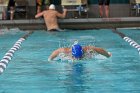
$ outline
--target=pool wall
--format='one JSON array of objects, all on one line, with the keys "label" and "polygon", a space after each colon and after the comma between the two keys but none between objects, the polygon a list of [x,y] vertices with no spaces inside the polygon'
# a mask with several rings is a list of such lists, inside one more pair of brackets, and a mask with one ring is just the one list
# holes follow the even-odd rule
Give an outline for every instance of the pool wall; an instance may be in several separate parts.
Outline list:
[{"label": "pool wall", "polygon": [[[94,29],[111,28],[122,28],[126,27],[124,28],[131,27],[140,27],[140,17],[127,17],[123,18],[124,17],[120,18],[93,18],[77,19],[59,19],[60,28],[65,29]],[[0,28],[14,28],[16,27],[23,30],[33,30],[46,29],[45,24],[43,19],[31,19],[29,20],[1,20],[0,24]]]}]

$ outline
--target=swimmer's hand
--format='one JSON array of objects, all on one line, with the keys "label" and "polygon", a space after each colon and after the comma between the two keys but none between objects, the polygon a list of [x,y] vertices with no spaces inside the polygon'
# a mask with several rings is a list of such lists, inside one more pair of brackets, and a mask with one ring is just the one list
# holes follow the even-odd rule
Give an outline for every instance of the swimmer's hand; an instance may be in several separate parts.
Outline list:
[{"label": "swimmer's hand", "polygon": [[110,58],[112,55],[109,51],[108,53]]},{"label": "swimmer's hand", "polygon": [[51,58],[48,58],[49,63],[51,60]]}]

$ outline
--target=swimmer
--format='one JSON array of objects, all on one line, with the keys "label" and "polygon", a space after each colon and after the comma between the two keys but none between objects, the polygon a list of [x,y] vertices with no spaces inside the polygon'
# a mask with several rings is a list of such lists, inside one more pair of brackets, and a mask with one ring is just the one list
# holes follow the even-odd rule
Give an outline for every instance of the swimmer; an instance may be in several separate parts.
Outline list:
[{"label": "swimmer", "polygon": [[43,16],[45,21],[46,25],[48,31],[60,31],[60,27],[59,29],[57,18],[59,17],[60,18],[65,18],[67,10],[68,9],[63,9],[63,13],[62,14],[56,11],[55,9],[55,5],[51,4],[49,7],[49,10],[46,10],[42,12],[37,14],[36,16],[35,14],[35,18],[39,18],[39,17]]},{"label": "swimmer", "polygon": [[60,48],[52,52],[53,53],[49,56],[48,61],[50,61],[57,57],[60,53],[63,53],[68,55],[71,54],[71,59],[80,59],[84,58],[84,54],[89,52],[90,50],[90,52],[100,54],[108,58],[111,57],[112,54],[109,52],[108,52],[105,50],[104,49],[93,46],[83,46],[83,47],[79,44],[77,43],[79,42],[75,42],[72,46],[71,48],[66,47],[64,48]]}]

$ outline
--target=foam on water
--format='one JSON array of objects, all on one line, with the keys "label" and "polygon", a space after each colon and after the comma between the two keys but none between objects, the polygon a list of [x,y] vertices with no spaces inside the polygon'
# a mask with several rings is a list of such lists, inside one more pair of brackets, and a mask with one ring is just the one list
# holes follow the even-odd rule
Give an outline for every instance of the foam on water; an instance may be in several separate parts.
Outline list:
[{"label": "foam on water", "polygon": [[22,31],[18,28],[9,28],[11,29],[6,28],[2,28],[1,30],[0,28],[0,35],[9,34],[15,35],[17,33]]},{"label": "foam on water", "polygon": [[59,42],[59,47],[71,47],[74,42],[75,41],[77,41],[81,44],[79,45],[86,46],[93,45],[94,47],[95,43],[95,37],[93,36],[80,36],[80,37],[69,39],[61,39]]}]

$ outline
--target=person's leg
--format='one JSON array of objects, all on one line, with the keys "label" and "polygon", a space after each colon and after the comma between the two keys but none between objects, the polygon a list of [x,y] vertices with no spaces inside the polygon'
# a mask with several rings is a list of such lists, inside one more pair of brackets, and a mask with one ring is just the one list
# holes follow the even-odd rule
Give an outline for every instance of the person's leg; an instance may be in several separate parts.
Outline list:
[{"label": "person's leg", "polygon": [[6,20],[6,10],[4,6],[3,8],[2,19],[5,20]]},{"label": "person's leg", "polygon": [[37,6],[37,13],[40,13],[41,11],[41,6]]},{"label": "person's leg", "polygon": [[99,11],[100,17],[103,17],[103,0],[98,0],[99,7]]},{"label": "person's leg", "polygon": [[36,0],[37,11],[36,12],[37,14],[41,12],[42,10],[42,0]]},{"label": "person's leg", "polygon": [[10,16],[10,20],[13,20],[14,14],[13,10],[12,12],[11,10]]},{"label": "person's leg", "polygon": [[109,17],[109,6],[107,5],[105,5],[105,14],[108,19]]},{"label": "person's leg", "polygon": [[2,14],[2,19],[5,20],[6,20],[6,14],[4,10]]},{"label": "person's leg", "polygon": [[109,16],[109,8],[110,0],[106,0],[105,3],[105,14],[108,19]]},{"label": "person's leg", "polygon": [[103,17],[103,5],[99,5],[99,11],[100,17]]},{"label": "person's leg", "polygon": [[10,20],[13,20],[14,16],[14,7],[10,7]]}]

